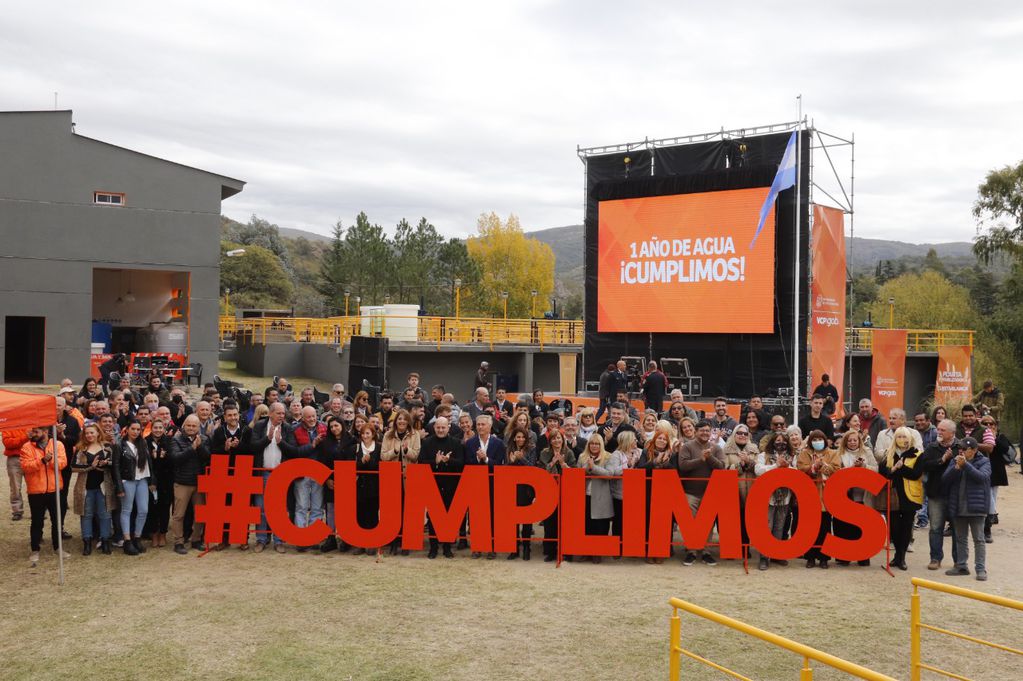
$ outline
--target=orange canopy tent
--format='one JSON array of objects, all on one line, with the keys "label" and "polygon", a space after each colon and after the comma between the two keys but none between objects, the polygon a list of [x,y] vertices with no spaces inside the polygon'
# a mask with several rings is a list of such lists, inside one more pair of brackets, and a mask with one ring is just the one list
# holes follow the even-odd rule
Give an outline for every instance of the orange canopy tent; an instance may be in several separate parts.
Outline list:
[{"label": "orange canopy tent", "polygon": [[38,427],[54,425],[56,421],[56,400],[54,396],[27,394],[4,390],[0,390],[0,430],[8,430]]},{"label": "orange canopy tent", "polygon": [[[52,439],[56,443],[56,398],[51,395],[40,395],[20,393],[12,391],[0,390],[0,431],[53,426]],[[59,570],[58,583],[62,585],[64,581],[63,558],[63,541],[59,527],[58,532],[58,558]],[[61,522],[59,485],[54,494],[55,512],[52,517]],[[59,479],[58,457],[53,457],[55,478]]]}]

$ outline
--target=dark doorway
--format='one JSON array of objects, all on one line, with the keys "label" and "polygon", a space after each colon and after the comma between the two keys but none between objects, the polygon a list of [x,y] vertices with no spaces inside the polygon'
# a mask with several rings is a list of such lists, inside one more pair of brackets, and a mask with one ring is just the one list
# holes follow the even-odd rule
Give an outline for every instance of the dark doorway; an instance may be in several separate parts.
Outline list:
[{"label": "dark doorway", "polygon": [[45,317],[7,316],[5,322],[5,383],[42,383],[44,379],[45,335]]}]

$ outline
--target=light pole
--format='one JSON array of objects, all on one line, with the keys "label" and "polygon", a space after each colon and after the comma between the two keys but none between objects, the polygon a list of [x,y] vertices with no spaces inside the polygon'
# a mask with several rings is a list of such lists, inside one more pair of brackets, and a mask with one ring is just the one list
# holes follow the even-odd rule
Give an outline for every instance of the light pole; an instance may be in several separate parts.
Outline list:
[{"label": "light pole", "polygon": [[344,290],[344,297],[345,311],[344,315],[346,318],[349,314],[349,306],[350,290]]},{"label": "light pole", "polygon": [[455,318],[458,319],[460,312],[460,288],[462,281],[460,278],[457,278],[453,281],[455,289]]},{"label": "light pole", "polygon": [[894,297],[890,297],[888,300],[889,308],[889,329],[893,328],[894,311],[894,307],[895,301]]},{"label": "light pole", "polygon": [[355,296],[354,300],[355,302],[355,307],[357,315],[361,315],[361,310],[360,306],[361,300],[361,296]]},{"label": "light pole", "polygon": [[535,307],[536,303],[536,298],[538,294],[537,290],[533,289],[531,292],[532,301],[531,302],[531,319],[536,317]]},{"label": "light pole", "polygon": [[508,299],[509,295],[507,291],[502,291],[500,294],[503,304],[503,311],[504,321],[507,322],[508,314],[507,315]]},{"label": "light pole", "polygon": [[230,316],[230,296],[231,288],[225,288],[225,314]]}]

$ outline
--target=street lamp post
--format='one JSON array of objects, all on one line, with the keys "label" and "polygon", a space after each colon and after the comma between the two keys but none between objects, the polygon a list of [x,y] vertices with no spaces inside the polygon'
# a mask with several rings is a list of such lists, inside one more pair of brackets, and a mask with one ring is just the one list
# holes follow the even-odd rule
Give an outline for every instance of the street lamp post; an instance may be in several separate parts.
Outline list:
[{"label": "street lamp post", "polygon": [[895,300],[893,296],[888,299],[889,309],[889,329],[894,328],[893,322],[894,318],[894,308]]},{"label": "street lamp post", "polygon": [[503,313],[504,321],[507,322],[508,314],[507,315],[508,301],[508,297],[509,295],[507,291],[503,291],[499,294],[503,302]]},{"label": "street lamp post", "polygon": [[345,309],[344,315],[346,318],[349,314],[349,306],[350,290],[344,290],[344,299]]},{"label": "street lamp post", "polygon": [[230,316],[230,296],[231,290],[229,287],[225,289],[225,314]]},{"label": "street lamp post", "polygon": [[538,291],[534,289],[535,290],[531,290],[531,295],[532,299],[531,304],[531,319],[536,317],[535,307],[536,303],[536,298],[538,294]]},{"label": "street lamp post", "polygon": [[453,281],[455,289],[455,318],[458,319],[460,314],[460,288],[462,281],[460,278],[457,278]]}]

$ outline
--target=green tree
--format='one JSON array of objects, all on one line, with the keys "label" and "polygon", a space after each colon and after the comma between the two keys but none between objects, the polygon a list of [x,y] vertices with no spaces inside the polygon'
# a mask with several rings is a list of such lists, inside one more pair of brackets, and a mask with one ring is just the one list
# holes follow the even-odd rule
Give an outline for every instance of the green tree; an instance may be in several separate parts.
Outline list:
[{"label": "green tree", "polygon": [[533,306],[532,290],[536,290],[536,314],[541,314],[548,309],[548,301],[554,286],[554,255],[549,245],[524,235],[517,216],[511,215],[503,222],[494,212],[480,216],[477,223],[478,235],[466,241],[469,254],[480,267],[481,279],[478,294],[478,304],[485,311],[498,316],[503,313],[502,291],[508,293],[508,317],[529,317]]},{"label": "green tree", "polygon": [[1005,254],[1019,261],[1023,261],[1023,160],[1015,166],[1009,166],[989,172],[984,181],[978,188],[978,197],[973,206],[973,213],[982,232],[974,241],[974,253],[984,261],[989,263],[996,254]]},{"label": "green tree", "polygon": [[285,269],[290,270],[287,248],[279,232],[278,226],[253,214],[247,224],[232,223],[224,239],[246,246],[253,245],[260,246],[270,251],[280,259]]},{"label": "green tree", "polygon": [[423,216],[414,228],[404,219],[398,223],[393,240],[394,258],[393,282],[397,287],[397,302],[406,303],[418,303],[421,295],[425,300],[425,290],[434,284],[432,275],[439,253],[444,241],[430,222]]},{"label": "green tree", "polygon": [[923,261],[922,266],[923,269],[929,269],[935,271],[944,276],[948,276],[948,272],[946,267],[934,248],[930,248],[927,253]]},{"label": "green tree", "polygon": [[227,257],[226,253],[230,250],[242,248],[243,244],[222,241],[220,261],[220,292],[222,297],[230,289],[231,307],[290,308],[293,287],[288,273],[284,268],[280,260],[273,252],[259,245],[244,245],[245,254],[234,257]]},{"label": "green tree", "polygon": [[461,315],[479,313],[474,293],[478,292],[481,273],[479,265],[470,257],[465,240],[451,238],[439,247],[435,264],[431,272],[432,285],[427,292],[427,311],[454,317],[455,309],[455,279],[461,280]]},{"label": "green tree", "polygon": [[979,321],[975,308],[972,304],[968,290],[955,284],[936,272],[930,270],[919,273],[909,273],[893,279],[880,286],[877,297],[868,307],[876,327],[887,327],[889,316],[889,299],[894,299],[894,328],[955,329],[976,329]]}]

